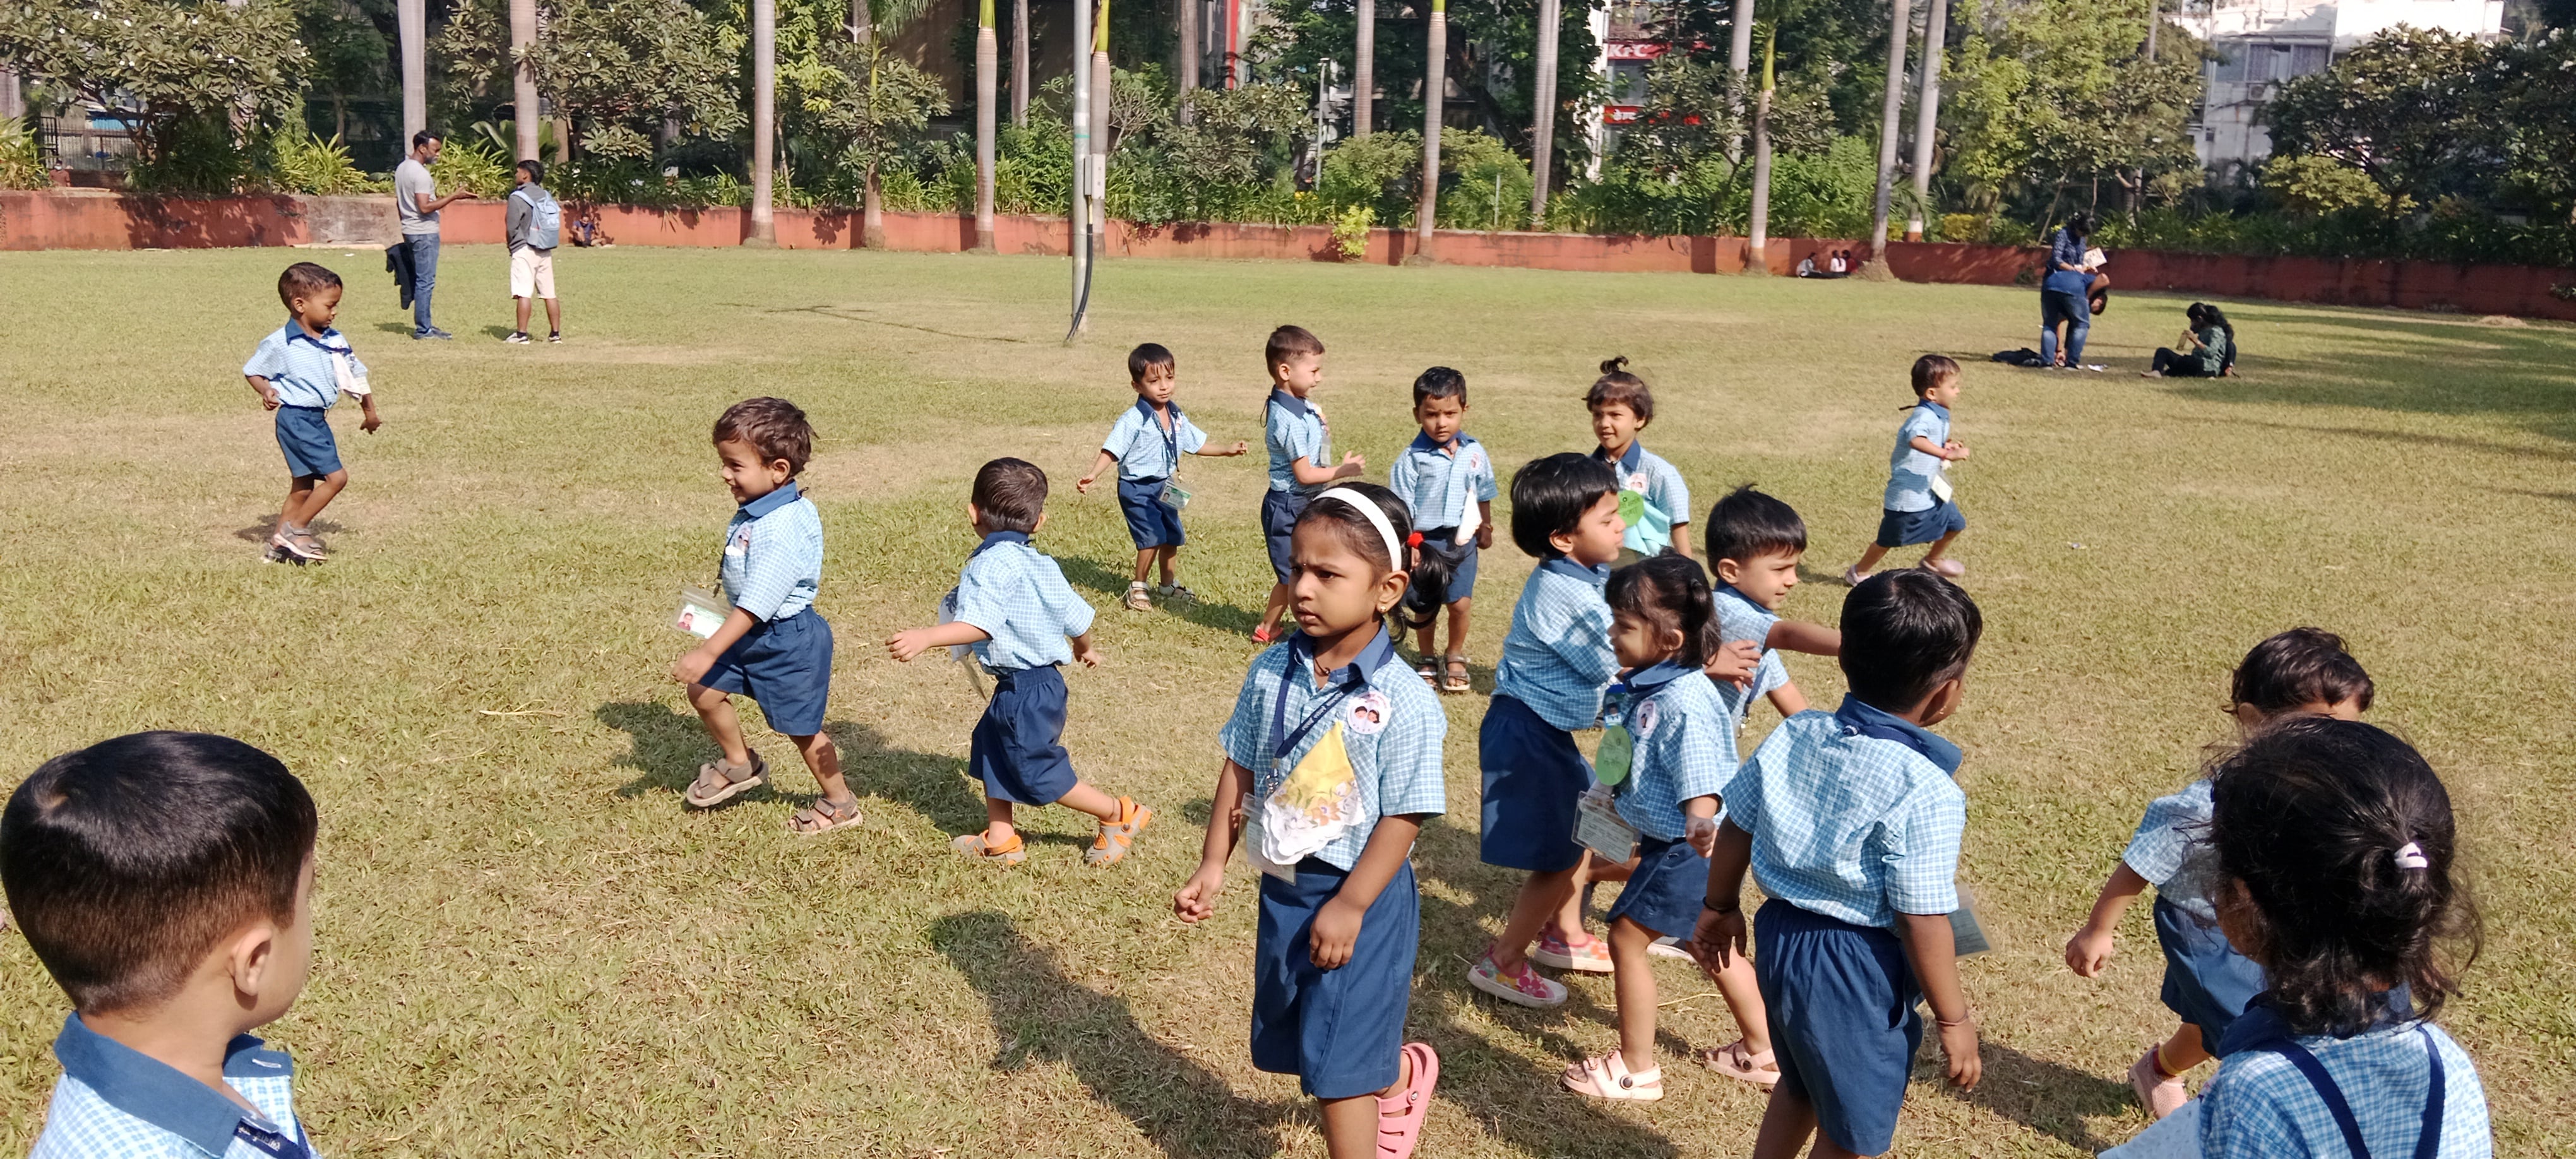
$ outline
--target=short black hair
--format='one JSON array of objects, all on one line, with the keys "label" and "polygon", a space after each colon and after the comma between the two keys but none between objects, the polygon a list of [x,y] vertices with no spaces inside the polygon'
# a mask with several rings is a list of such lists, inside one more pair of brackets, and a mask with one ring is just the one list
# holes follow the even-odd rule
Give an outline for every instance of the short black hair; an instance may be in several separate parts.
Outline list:
[{"label": "short black hair", "polygon": [[804,412],[788,400],[765,396],[743,400],[728,408],[713,426],[712,442],[742,441],[759,451],[764,463],[783,459],[789,463],[791,479],[802,470],[811,457],[813,432]]},{"label": "short black hair", "polygon": [[2311,716],[2295,718],[2257,732],[2212,769],[2213,816],[2204,837],[2215,851],[2218,875],[2242,885],[2260,931],[2251,956],[2263,965],[2272,1005],[2296,1034],[2352,1035],[2376,1021],[2394,985],[2407,987],[2414,1017],[2430,1018],[2458,991],[2457,976],[2478,953],[2480,930],[2476,906],[2453,872],[2456,849],[2455,821],[2445,787],[2419,753],[2395,736],[2366,723]]},{"label": "short black hair", "polygon": [[422,129],[414,133],[411,138],[411,146],[415,149],[434,142],[443,140],[443,134],[429,129]]},{"label": "short black hair", "polygon": [[1294,325],[1280,325],[1270,334],[1265,344],[1265,372],[1275,372],[1276,368],[1299,354],[1323,355],[1325,348],[1318,337],[1304,328]]},{"label": "short black hair", "polygon": [[1840,617],[1842,643],[1839,660],[1852,696],[1884,711],[1900,714],[1916,706],[1942,684],[1963,674],[1982,633],[1982,613],[1963,589],[1927,569],[1892,569],[1877,573],[1853,589],[1846,598]]},{"label": "short black hair", "polygon": [[1651,390],[1643,379],[1625,369],[1630,360],[1623,356],[1616,356],[1600,363],[1601,375],[1587,392],[1585,400],[1588,409],[1596,412],[1605,405],[1623,405],[1638,417],[1641,428],[1652,423],[1655,407]]},{"label": "short black hair", "polygon": [[2277,716],[2314,703],[2330,705],[2351,699],[2364,712],[2371,707],[2375,691],[2374,683],[2337,634],[2314,627],[2297,627],[2267,638],[2250,650],[2231,678],[2232,704],[2253,707],[2267,716]]},{"label": "short black hair", "polygon": [[1513,543],[1528,555],[1545,560],[1559,554],[1549,537],[1574,531],[1585,513],[1603,497],[1619,490],[1616,472],[1608,463],[1579,452],[1563,452],[1529,462],[1514,474],[1511,486]]},{"label": "short black hair", "polygon": [[254,920],[293,921],[300,875],[315,846],[318,822],[315,804],[302,783],[274,757],[239,740],[203,733],[156,731],[123,736],[50,759],[17,787],[0,813],[0,877],[11,911],[35,953],[81,1013],[102,1013],[150,1006],[170,997],[220,940]]},{"label": "short black hair", "polygon": [[1434,398],[1458,398],[1464,407],[1468,383],[1461,372],[1445,366],[1433,366],[1422,372],[1413,383],[1412,390],[1413,405],[1417,408],[1425,401]]},{"label": "short black hair", "polygon": [[335,272],[317,263],[300,261],[290,265],[281,273],[277,287],[282,304],[292,311],[295,298],[311,296],[325,289],[342,288],[343,282]]},{"label": "short black hair", "polygon": [[527,180],[534,185],[543,183],[546,169],[542,161],[531,158],[517,162],[516,168],[528,175]]},{"label": "short black hair", "polygon": [[1913,365],[1910,373],[1912,388],[1919,398],[1935,387],[1958,378],[1961,373],[1961,368],[1957,361],[1945,355],[1935,354],[1922,355]]},{"label": "short black hair", "polygon": [[1142,384],[1148,370],[1158,366],[1170,370],[1176,369],[1176,359],[1172,352],[1160,344],[1148,342],[1136,346],[1127,356],[1127,366],[1133,383]]},{"label": "short black hair", "polygon": [[988,531],[1033,532],[1043,512],[1048,492],[1048,480],[1044,470],[1031,463],[1017,458],[1005,457],[989,461],[980,468],[974,479],[971,500],[981,512]]},{"label": "short black hair", "polygon": [[1689,557],[1668,553],[1647,558],[1612,572],[1604,594],[1611,609],[1639,616],[1658,629],[1678,630],[1684,642],[1674,660],[1694,668],[1702,666],[1718,636],[1710,578],[1699,563]]},{"label": "short black hair", "polygon": [[1744,565],[1762,556],[1779,552],[1803,553],[1807,547],[1807,529],[1797,512],[1783,501],[1757,490],[1752,484],[1744,484],[1725,496],[1713,507],[1702,534],[1710,563],[1727,558]]}]

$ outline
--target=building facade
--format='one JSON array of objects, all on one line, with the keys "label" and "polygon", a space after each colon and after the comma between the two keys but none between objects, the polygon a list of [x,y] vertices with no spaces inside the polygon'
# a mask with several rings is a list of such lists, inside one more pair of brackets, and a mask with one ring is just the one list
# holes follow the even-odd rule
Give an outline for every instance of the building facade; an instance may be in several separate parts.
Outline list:
[{"label": "building facade", "polygon": [[2490,37],[2500,33],[2504,0],[2207,0],[2189,3],[2168,19],[2204,39],[2219,59],[2204,64],[2205,91],[2193,125],[2198,153],[2203,166],[2221,173],[2268,157],[2271,142],[2256,114],[2283,81],[2326,70],[2336,56],[2386,30],[2400,26]]}]

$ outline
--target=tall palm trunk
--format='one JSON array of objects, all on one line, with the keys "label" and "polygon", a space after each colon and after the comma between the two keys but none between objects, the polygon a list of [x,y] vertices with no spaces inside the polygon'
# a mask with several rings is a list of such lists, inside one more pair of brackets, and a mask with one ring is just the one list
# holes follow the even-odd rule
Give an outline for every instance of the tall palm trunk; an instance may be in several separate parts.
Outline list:
[{"label": "tall palm trunk", "polygon": [[516,160],[538,160],[540,139],[539,96],[532,57],[537,34],[536,0],[509,0],[510,49],[513,65],[512,69]]},{"label": "tall palm trunk", "polygon": [[1426,73],[1423,92],[1424,108],[1424,155],[1416,227],[1415,253],[1407,259],[1408,264],[1429,264],[1435,259],[1432,251],[1440,173],[1440,140],[1446,87],[1445,66],[1447,31],[1445,0],[1432,0],[1427,26]]},{"label": "tall palm trunk", "polygon": [[[862,182],[862,222],[861,245],[870,249],[882,249],[885,245],[882,202],[878,165],[872,156],[866,167]],[[854,44],[864,49],[872,47],[875,31],[871,6],[873,0],[851,0],[848,30]],[[875,80],[872,58],[869,85],[872,97]]]},{"label": "tall palm trunk", "polygon": [[751,227],[745,245],[769,246],[776,245],[773,199],[773,172],[775,141],[775,0],[752,0],[752,48],[754,56]]},{"label": "tall palm trunk", "polygon": [[[1754,18],[1754,0],[1734,0],[1730,18],[1729,69],[1739,86],[1748,78]],[[1741,130],[1730,136],[1726,153],[1731,165],[1741,160],[1743,143]],[[1744,111],[1739,97],[1733,109],[1739,119]]]},{"label": "tall palm trunk", "polygon": [[1532,172],[1531,222],[1532,228],[1543,228],[1552,172],[1552,144],[1557,112],[1556,87],[1562,17],[1560,0],[1540,0],[1533,91]]},{"label": "tall palm trunk", "polygon": [[425,58],[426,16],[426,0],[396,0],[402,93],[401,97],[402,133],[401,151],[408,156],[413,135],[427,128]]},{"label": "tall palm trunk", "polygon": [[1891,0],[1892,19],[1882,113],[1881,134],[1868,261],[1870,267],[1882,266],[1888,237],[1893,184],[1897,162],[1906,52],[1910,35],[1910,0]]},{"label": "tall palm trunk", "polygon": [[1940,94],[1940,78],[1946,33],[1947,0],[1930,0],[1924,44],[1922,48],[1913,158],[1914,204],[1910,209],[1906,235],[1908,241],[1923,240],[1926,207],[1929,203]]},{"label": "tall palm trunk", "polygon": [[[5,63],[0,63],[0,121],[15,122],[22,120],[26,116],[21,77],[16,69]],[[345,140],[345,102],[338,104],[340,123],[340,134]]]},{"label": "tall palm trunk", "polygon": [[1032,85],[1030,57],[1029,0],[1014,0],[1011,85],[1012,125],[1021,128],[1026,127],[1029,96]]},{"label": "tall palm trunk", "polygon": [[[1090,106],[1090,145],[1093,150],[1096,182],[1104,184],[1111,147],[1110,115],[1114,98],[1113,73],[1110,55],[1110,0],[1097,0],[1090,63],[1092,100]],[[1095,199],[1092,207],[1095,235],[1105,243],[1107,218],[1104,195]]]},{"label": "tall palm trunk", "polygon": [[1374,59],[1376,28],[1376,0],[1357,0],[1352,102],[1353,137],[1365,137],[1373,131],[1374,97],[1375,92]]},{"label": "tall palm trunk", "polygon": [[1074,37],[1071,46],[1071,121],[1074,180],[1068,219],[1072,283],[1072,316],[1067,339],[1068,344],[1087,330],[1087,300],[1090,281],[1090,194],[1091,186],[1090,109],[1092,94],[1084,66],[1082,31],[1090,22],[1090,0],[1072,0]]},{"label": "tall palm trunk", "polygon": [[995,247],[994,192],[996,117],[996,76],[998,61],[994,0],[981,0],[975,52],[977,189],[976,194],[976,251],[991,252]]},{"label": "tall palm trunk", "polygon": [[1202,40],[1201,9],[1203,0],[1177,0],[1179,25],[1178,100],[1175,115],[1179,123],[1188,124],[1194,122],[1194,112],[1191,107],[1191,94],[1199,85]]},{"label": "tall palm trunk", "polygon": [[1754,166],[1745,272],[1756,275],[1767,275],[1768,218],[1773,157],[1768,123],[1775,85],[1776,29],[1765,36],[1763,71],[1753,122]]}]

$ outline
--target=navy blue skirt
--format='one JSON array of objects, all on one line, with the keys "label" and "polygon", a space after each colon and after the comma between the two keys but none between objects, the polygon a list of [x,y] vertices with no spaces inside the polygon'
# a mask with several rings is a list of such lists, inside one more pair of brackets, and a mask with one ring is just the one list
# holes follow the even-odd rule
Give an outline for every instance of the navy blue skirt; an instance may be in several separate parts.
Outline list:
[{"label": "navy blue skirt", "polygon": [[1169,478],[1130,480],[1121,477],[1117,483],[1117,497],[1133,542],[1139,550],[1161,546],[1179,546],[1186,543],[1179,514],[1160,501],[1160,495]]},{"label": "navy blue skirt", "polygon": [[1689,937],[1695,932],[1708,886],[1709,861],[1686,842],[1670,842],[1641,837],[1638,852],[1640,862],[1605,915],[1612,923],[1624,917],[1659,936]]},{"label": "navy blue skirt", "polygon": [[758,703],[771,729],[793,738],[819,734],[827,707],[833,655],[833,635],[829,624],[809,607],[787,617],[759,624],[727,650],[700,680],[702,686],[731,694],[749,695]]},{"label": "navy blue skirt", "polygon": [[2202,926],[2194,917],[2159,897],[2152,907],[2154,926],[2166,963],[2160,998],[2183,1021],[2200,1027],[2204,1048],[2215,1056],[2219,1044],[2253,998],[2267,987],[2262,967],[2236,952],[2216,926]]},{"label": "navy blue skirt", "polygon": [[1904,512],[1885,509],[1875,542],[1879,547],[1892,548],[1933,543],[1948,534],[1965,530],[1967,523],[1954,502],[1936,499],[1934,507],[1922,511]]},{"label": "navy blue skirt", "polygon": [[1813,1104],[1821,1131],[1837,1145],[1862,1156],[1888,1152],[1922,1033],[1919,986],[1898,938],[1889,930],[1855,925],[1774,899],[1763,905],[1755,920],[1755,970],[1781,1075],[1777,1090]]},{"label": "navy blue skirt", "polygon": [[322,478],[343,469],[325,409],[281,404],[275,413],[275,434],[292,476],[296,478]]},{"label": "navy blue skirt", "polygon": [[1419,895],[1409,859],[1366,910],[1350,959],[1338,969],[1322,970],[1311,962],[1311,926],[1319,909],[1339,893],[1348,873],[1312,856],[1297,864],[1294,884],[1261,874],[1251,1041],[1252,1062],[1260,1071],[1299,1075],[1302,1093],[1320,1099],[1345,1098],[1382,1091],[1400,1078],[1403,1036],[1419,939]]},{"label": "navy blue skirt", "polygon": [[995,674],[995,692],[971,734],[969,772],[983,782],[987,797],[1025,805],[1051,805],[1080,782],[1060,741],[1066,719],[1067,689],[1060,670],[1051,665]]},{"label": "navy blue skirt", "polygon": [[1482,782],[1480,857],[1487,864],[1534,872],[1557,872],[1573,868],[1582,859],[1583,849],[1572,837],[1577,817],[1577,801],[1592,782],[1592,771],[1570,734],[1551,725],[1515,696],[1492,696],[1479,735]]},{"label": "navy blue skirt", "polygon": [[1268,556],[1278,582],[1287,584],[1294,570],[1291,537],[1296,521],[1311,501],[1311,497],[1290,491],[1268,490],[1265,494],[1261,510],[1261,522],[1266,541]]}]

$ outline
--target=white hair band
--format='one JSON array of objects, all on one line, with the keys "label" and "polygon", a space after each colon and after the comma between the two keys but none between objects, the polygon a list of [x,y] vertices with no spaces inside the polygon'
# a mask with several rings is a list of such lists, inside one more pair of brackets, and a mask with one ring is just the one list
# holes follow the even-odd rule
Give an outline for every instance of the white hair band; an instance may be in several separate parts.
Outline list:
[{"label": "white hair band", "polygon": [[2394,851],[2393,858],[2397,869],[2429,869],[2429,861],[2417,843],[2411,841]]},{"label": "white hair band", "polygon": [[1381,536],[1394,571],[1408,571],[1403,541],[1397,536],[1391,523],[1378,505],[1363,494],[1346,487],[1335,487],[1317,494],[1316,502],[1331,499],[1338,500],[1360,512]]}]

